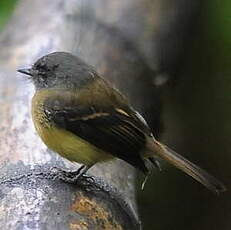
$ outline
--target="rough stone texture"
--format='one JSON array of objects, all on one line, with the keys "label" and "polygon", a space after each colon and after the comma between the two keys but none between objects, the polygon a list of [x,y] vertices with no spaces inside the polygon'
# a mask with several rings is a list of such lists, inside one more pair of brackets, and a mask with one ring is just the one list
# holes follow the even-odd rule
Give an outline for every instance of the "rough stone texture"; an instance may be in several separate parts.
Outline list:
[{"label": "rough stone texture", "polygon": [[10,165],[6,175],[1,178],[0,201],[0,225],[7,229],[97,229],[140,229],[139,224],[134,217],[132,210],[115,189],[107,185],[101,180],[91,177],[85,176],[75,184],[66,183],[57,179],[57,174],[50,169],[47,165],[37,166],[33,171],[27,167],[19,163],[12,171],[12,165]]}]

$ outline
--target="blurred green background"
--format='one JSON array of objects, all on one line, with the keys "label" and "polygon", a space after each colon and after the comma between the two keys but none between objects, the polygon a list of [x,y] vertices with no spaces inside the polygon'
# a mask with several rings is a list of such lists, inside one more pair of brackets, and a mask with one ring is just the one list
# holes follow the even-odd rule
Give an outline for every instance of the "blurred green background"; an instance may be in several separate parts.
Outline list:
[{"label": "blurred green background", "polygon": [[[197,183],[177,170],[164,164],[162,174],[155,171],[147,183],[144,190],[138,192],[139,209],[145,230],[179,230],[183,229],[192,230],[231,230],[231,224],[231,163],[231,150],[230,146],[231,132],[231,21],[231,0],[208,0],[203,2],[196,29],[185,53],[177,79],[173,83],[168,85],[164,90],[164,133],[162,138],[163,142],[167,144],[213,174],[227,185],[229,191],[217,197]],[[0,30],[4,27],[14,7],[16,0],[0,0]]]},{"label": "blurred green background", "polygon": [[0,30],[1,30],[7,21],[15,6],[15,2],[16,4],[17,0],[0,0]]},{"label": "blurred green background", "polygon": [[231,229],[231,150],[230,146],[231,142],[231,1],[224,1],[210,0],[203,3],[195,30],[184,56],[176,82],[168,86],[164,91],[164,133],[162,138],[163,142],[175,148],[178,152],[183,154],[221,180],[227,185],[228,191],[218,197],[213,194],[177,170],[166,166],[162,173],[154,172],[153,175],[146,184],[145,191],[139,192],[139,203],[140,211],[143,221],[145,230],[150,230],[154,229],[163,230],[177,230],[181,229],[194,230],[226,230]]}]

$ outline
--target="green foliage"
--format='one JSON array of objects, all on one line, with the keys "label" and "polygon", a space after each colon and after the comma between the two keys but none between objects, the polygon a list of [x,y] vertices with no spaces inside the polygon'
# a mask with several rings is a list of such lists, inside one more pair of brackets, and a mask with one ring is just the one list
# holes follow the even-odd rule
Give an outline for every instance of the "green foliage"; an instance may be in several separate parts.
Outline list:
[{"label": "green foliage", "polygon": [[13,10],[15,5],[16,5],[17,0],[0,0],[0,30],[2,29],[4,25],[7,21]]},{"label": "green foliage", "polygon": [[219,35],[221,42],[225,42],[226,43],[231,41],[230,36],[231,38],[231,32],[230,28],[231,24],[231,4],[230,0],[226,0],[218,1],[213,0],[208,4],[208,8],[209,16],[208,14],[209,24],[209,29],[210,33]]}]

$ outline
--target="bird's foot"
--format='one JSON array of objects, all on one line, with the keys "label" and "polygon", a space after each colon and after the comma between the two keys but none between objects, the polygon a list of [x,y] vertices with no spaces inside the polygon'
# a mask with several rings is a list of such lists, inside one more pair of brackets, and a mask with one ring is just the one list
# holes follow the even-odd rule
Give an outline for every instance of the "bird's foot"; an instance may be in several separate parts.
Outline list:
[{"label": "bird's foot", "polygon": [[83,176],[87,171],[90,167],[88,166],[83,165],[76,171],[66,171],[56,167],[54,167],[51,169],[55,176],[54,178],[57,179],[64,181],[68,183],[72,183],[73,184],[77,182],[79,178]]}]

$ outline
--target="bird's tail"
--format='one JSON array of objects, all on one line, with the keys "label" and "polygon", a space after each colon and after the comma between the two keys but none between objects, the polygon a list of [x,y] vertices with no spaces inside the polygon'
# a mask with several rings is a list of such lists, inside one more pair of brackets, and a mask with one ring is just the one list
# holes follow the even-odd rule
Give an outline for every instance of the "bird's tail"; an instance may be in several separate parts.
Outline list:
[{"label": "bird's tail", "polygon": [[226,190],[226,188],[223,183],[222,183],[214,177],[206,172],[206,171],[202,169],[182,156],[177,153],[161,143],[154,139],[150,139],[148,145],[148,149],[156,155],[165,160],[169,163],[173,165],[187,174],[192,177],[213,192],[217,194]]}]

